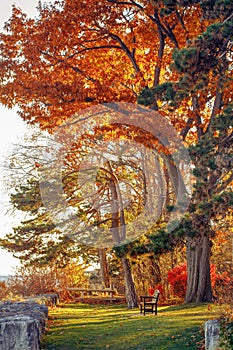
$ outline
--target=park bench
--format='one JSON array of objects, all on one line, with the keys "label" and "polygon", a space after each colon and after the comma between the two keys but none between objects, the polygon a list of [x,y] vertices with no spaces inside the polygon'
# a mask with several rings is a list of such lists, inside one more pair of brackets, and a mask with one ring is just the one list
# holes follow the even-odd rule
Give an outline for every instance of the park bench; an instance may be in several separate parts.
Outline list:
[{"label": "park bench", "polygon": [[140,313],[142,313],[145,315],[146,312],[155,313],[156,316],[157,314],[157,306],[159,295],[159,290],[156,290],[153,296],[144,295],[140,296]]}]

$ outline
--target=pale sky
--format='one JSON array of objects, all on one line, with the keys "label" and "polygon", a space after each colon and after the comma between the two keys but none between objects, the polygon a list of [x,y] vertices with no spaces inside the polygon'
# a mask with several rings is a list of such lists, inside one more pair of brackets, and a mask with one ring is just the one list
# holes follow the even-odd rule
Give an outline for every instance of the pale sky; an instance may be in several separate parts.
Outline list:
[{"label": "pale sky", "polygon": [[[6,211],[8,199],[4,193],[3,180],[2,182],[3,174],[2,166],[6,157],[11,144],[15,143],[25,131],[24,123],[17,114],[17,109],[8,110],[0,104],[0,116],[1,120],[0,137],[0,236],[3,237],[7,232],[11,232],[14,225],[15,220],[12,215],[6,214]],[[2,30],[4,24],[9,18],[11,14],[11,6],[14,4],[19,7],[31,17],[36,16],[36,8],[38,1],[36,0],[0,0],[0,30]],[[18,266],[18,260],[16,259],[9,253],[4,250],[0,249],[0,275],[6,275],[13,274],[15,266]],[[50,1],[42,1],[46,3]]]}]

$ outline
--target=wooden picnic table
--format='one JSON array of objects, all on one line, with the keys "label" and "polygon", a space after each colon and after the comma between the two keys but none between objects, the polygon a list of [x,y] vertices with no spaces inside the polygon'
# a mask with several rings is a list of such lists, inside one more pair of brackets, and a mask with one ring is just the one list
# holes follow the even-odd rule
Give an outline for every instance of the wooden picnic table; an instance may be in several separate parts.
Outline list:
[{"label": "wooden picnic table", "polygon": [[83,298],[87,295],[93,295],[93,293],[97,294],[101,293],[102,295],[103,293],[109,295],[110,299],[113,299],[113,295],[115,292],[115,290],[111,288],[67,288],[67,290],[72,292],[76,292],[80,293],[81,298]]}]

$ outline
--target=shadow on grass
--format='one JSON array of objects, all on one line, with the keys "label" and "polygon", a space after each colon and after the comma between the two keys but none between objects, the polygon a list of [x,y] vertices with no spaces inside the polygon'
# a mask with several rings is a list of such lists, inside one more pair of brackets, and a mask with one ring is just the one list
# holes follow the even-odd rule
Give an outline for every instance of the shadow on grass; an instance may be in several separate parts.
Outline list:
[{"label": "shadow on grass", "polygon": [[203,323],[208,319],[217,317],[217,310],[215,306],[211,311],[207,305],[194,305],[196,304],[160,307],[157,316],[149,314],[145,315],[141,315],[137,309],[132,310],[128,310],[125,305],[109,306],[75,304],[70,305],[64,305],[60,308],[55,309],[50,311],[49,329],[43,341],[45,350],[93,349],[98,350],[106,349],[119,350],[130,349],[134,350],[169,349],[174,350],[179,349],[201,349],[203,342]]}]

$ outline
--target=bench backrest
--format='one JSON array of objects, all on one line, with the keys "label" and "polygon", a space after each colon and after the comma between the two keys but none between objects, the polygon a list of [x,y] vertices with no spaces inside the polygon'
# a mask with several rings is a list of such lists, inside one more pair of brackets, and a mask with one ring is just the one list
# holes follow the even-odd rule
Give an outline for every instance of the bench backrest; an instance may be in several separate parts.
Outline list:
[{"label": "bench backrest", "polygon": [[157,303],[159,296],[160,293],[159,290],[155,290],[153,297]]}]

